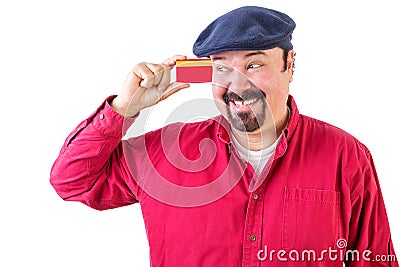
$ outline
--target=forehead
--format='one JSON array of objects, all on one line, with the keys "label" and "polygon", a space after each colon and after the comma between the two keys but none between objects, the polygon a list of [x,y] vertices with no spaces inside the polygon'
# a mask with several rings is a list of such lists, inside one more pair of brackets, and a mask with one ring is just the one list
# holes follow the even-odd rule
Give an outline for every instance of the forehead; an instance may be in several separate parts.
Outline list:
[{"label": "forehead", "polygon": [[212,61],[227,60],[241,59],[241,60],[249,58],[257,57],[258,58],[273,58],[282,54],[283,49],[276,47],[276,48],[265,50],[248,50],[228,51],[222,52],[211,55],[210,57]]}]

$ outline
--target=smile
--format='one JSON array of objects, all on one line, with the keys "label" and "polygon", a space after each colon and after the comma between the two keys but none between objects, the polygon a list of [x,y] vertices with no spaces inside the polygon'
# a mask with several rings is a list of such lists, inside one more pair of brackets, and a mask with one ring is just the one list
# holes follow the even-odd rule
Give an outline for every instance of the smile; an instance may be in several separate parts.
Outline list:
[{"label": "smile", "polygon": [[259,99],[251,99],[249,100],[245,100],[247,101],[241,100],[237,100],[232,102],[237,106],[235,107],[240,107],[250,105],[256,102]]},{"label": "smile", "polygon": [[224,94],[222,98],[227,105],[231,105],[230,103],[237,107],[248,106],[253,104],[259,100],[260,99],[265,99],[266,97],[265,93],[260,90],[256,89],[248,89],[241,93],[240,95],[233,92],[228,92]]},{"label": "smile", "polygon": [[250,98],[252,99],[242,100],[230,100],[228,103],[228,105],[233,112],[237,113],[241,113],[246,112],[244,113],[253,112],[256,108],[257,103],[259,103],[260,98]]}]

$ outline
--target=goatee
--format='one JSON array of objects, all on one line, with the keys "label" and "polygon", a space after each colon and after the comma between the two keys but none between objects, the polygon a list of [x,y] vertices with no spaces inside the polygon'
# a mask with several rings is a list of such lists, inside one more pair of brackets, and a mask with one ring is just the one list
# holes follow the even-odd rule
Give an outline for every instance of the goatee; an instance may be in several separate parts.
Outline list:
[{"label": "goatee", "polygon": [[[236,129],[243,132],[253,132],[260,128],[264,124],[266,117],[266,105],[267,107],[266,97],[265,93],[260,90],[256,89],[248,89],[243,92],[239,95],[235,93],[231,92],[226,93],[223,95],[223,99],[227,105],[226,108],[228,119],[231,125]],[[246,101],[255,101],[254,103],[261,101],[261,107],[257,107],[251,108],[247,111],[237,112],[231,110],[230,103],[234,103],[234,101],[242,101],[243,104]]]}]

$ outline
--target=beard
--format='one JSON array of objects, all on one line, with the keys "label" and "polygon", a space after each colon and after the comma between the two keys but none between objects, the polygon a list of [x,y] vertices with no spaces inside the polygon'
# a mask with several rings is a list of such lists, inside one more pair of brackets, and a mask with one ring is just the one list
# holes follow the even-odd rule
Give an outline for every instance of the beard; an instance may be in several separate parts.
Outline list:
[{"label": "beard", "polygon": [[[226,109],[228,120],[233,127],[238,130],[244,132],[253,132],[259,129],[264,123],[266,119],[266,105],[267,107],[266,97],[265,93],[260,90],[256,89],[248,89],[239,95],[232,92],[225,93],[223,96],[223,99],[226,105]],[[246,111],[237,112],[232,110],[231,105],[235,105],[233,101],[250,101],[252,100],[256,100],[254,107],[250,108]]]}]

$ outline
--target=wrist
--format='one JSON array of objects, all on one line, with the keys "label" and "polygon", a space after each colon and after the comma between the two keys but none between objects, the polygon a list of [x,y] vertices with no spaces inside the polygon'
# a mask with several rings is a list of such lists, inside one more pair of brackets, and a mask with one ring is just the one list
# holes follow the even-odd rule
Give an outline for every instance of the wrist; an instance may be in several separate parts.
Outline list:
[{"label": "wrist", "polygon": [[123,101],[118,97],[118,96],[114,98],[110,104],[111,107],[119,114],[124,117],[129,118],[136,116],[140,111],[140,109],[135,107],[131,105],[130,104],[129,102],[127,103]]}]

